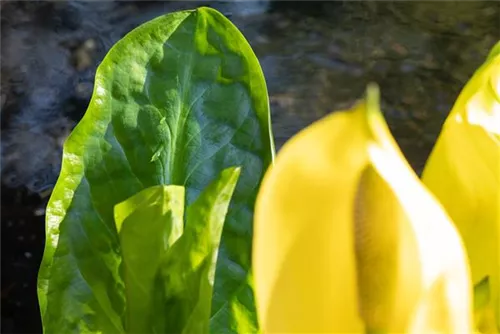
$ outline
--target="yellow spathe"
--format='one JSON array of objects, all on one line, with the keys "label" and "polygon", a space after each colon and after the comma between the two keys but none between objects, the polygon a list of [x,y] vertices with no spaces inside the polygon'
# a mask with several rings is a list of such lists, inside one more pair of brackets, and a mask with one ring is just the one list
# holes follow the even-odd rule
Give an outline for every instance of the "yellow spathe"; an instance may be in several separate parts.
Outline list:
[{"label": "yellow spathe", "polygon": [[500,308],[500,245],[499,241],[500,235],[500,42],[491,53],[484,65],[477,71],[462,91],[444,125],[440,135],[425,168],[422,180],[440,201],[459,230],[467,250],[470,264],[473,284],[477,284],[488,276],[491,300],[488,306],[495,309],[497,328],[494,332],[499,332]]},{"label": "yellow spathe", "polygon": [[[302,131],[289,141],[278,154],[275,163],[266,173],[257,198],[254,220],[253,262],[257,310],[262,333],[362,333],[366,331],[415,332],[414,328],[441,331],[448,333],[471,333],[470,285],[467,261],[459,235],[441,206],[420,182],[404,159],[392,137],[378,109],[378,89],[370,86],[366,103],[359,103],[353,110],[333,113]],[[443,316],[429,318],[427,309],[443,310]],[[439,291],[438,297],[429,298],[430,290]]]}]

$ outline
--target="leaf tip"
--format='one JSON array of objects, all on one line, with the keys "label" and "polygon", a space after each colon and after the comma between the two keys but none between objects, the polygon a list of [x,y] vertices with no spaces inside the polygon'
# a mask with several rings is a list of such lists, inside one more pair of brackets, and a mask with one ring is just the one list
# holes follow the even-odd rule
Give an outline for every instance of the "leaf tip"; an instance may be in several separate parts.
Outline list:
[{"label": "leaf tip", "polygon": [[194,13],[206,14],[219,13],[219,11],[213,8],[206,6],[201,6],[192,11],[196,12]]},{"label": "leaf tip", "polygon": [[222,173],[230,175],[230,178],[233,179],[238,179],[241,173],[241,166],[234,166],[232,167],[226,168]]},{"label": "leaf tip", "polygon": [[365,98],[365,108],[367,116],[369,120],[373,119],[375,117],[379,117],[380,112],[380,90],[379,86],[375,83],[369,83],[367,86]]},{"label": "leaf tip", "polygon": [[379,109],[380,101],[380,89],[377,83],[372,82],[367,85],[366,95],[367,107],[368,112],[371,112],[376,111]]},{"label": "leaf tip", "polygon": [[365,111],[366,119],[369,131],[371,136],[375,141],[379,142],[383,142],[385,137],[387,134],[386,124],[383,117],[380,107],[380,90],[379,86],[375,83],[369,83],[366,90],[365,101]]}]

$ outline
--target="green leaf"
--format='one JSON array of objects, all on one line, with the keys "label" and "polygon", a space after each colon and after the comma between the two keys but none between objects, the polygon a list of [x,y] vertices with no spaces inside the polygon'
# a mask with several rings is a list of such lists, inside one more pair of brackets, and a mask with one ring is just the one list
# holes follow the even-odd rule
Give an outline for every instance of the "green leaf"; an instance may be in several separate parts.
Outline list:
[{"label": "green leaf", "polygon": [[474,286],[474,314],[476,330],[479,333],[493,333],[498,332],[496,322],[495,315],[495,311],[494,304],[491,303],[492,299],[490,277],[486,276],[476,284]]},{"label": "green leaf", "polygon": [[126,307],[125,328],[128,333],[208,333],[217,254],[224,222],[231,198],[240,173],[240,168],[228,168],[202,192],[198,199],[187,209],[187,223],[183,233],[184,188],[180,186],[155,186],[142,191],[116,206],[114,211],[117,229],[119,234],[123,260],[123,273],[126,295]]},{"label": "green leaf", "polygon": [[474,308],[475,310],[479,310],[489,305],[491,297],[490,284],[489,280],[489,276],[487,276],[474,286]]},{"label": "green leaf", "polygon": [[150,333],[154,313],[153,298],[156,292],[154,288],[155,280],[166,253],[182,234],[183,228],[184,198],[184,188],[180,186],[155,186],[142,191],[123,202],[115,206],[114,215],[119,236],[123,260],[123,273],[126,295],[126,308],[125,327],[129,333]]},{"label": "green leaf", "polygon": [[114,206],[144,189],[161,184],[181,185],[186,188],[187,205],[192,203],[203,189],[223,170],[231,166],[242,166],[242,171],[224,227],[216,273],[216,283],[212,306],[213,318],[211,330],[218,332],[223,329],[238,331],[243,327],[256,326],[252,289],[249,273],[251,248],[253,209],[256,193],[264,172],[275,156],[271,135],[268,97],[263,73],[248,43],[233,24],[217,11],[207,7],[165,15],[146,23],[129,33],[111,49],[97,70],[93,95],[87,112],[65,143],[61,173],[47,208],[45,253],[40,270],[38,292],[44,329],[46,333],[86,332],[122,333],[125,310],[125,287],[120,275],[120,244],[113,218]]},{"label": "green leaf", "polygon": [[169,250],[160,276],[157,281],[157,294],[161,291],[165,292],[162,297],[161,293],[157,298],[155,323],[153,333],[207,333],[209,329],[209,324],[218,247],[224,222],[231,198],[240,173],[240,168],[230,168],[222,172],[221,176],[211,184],[187,210],[187,220],[184,233],[177,243]]}]

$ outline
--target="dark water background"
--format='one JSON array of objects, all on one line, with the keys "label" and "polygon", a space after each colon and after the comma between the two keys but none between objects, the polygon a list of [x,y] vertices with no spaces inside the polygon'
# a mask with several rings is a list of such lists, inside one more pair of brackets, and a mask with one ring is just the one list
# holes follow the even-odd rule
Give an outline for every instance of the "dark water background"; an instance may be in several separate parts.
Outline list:
[{"label": "dark water background", "polygon": [[296,132],[333,110],[345,108],[361,97],[368,82],[375,81],[380,85],[382,93],[382,109],[393,133],[413,168],[420,173],[444,120],[460,90],[474,71],[484,60],[490,49],[500,37],[500,1],[397,2],[369,1],[328,1],[318,2],[252,1],[233,3],[218,1],[155,1],[113,1],[91,2],[59,1],[7,2],[1,1],[1,146],[2,208],[1,212],[2,250],[1,277],[2,333],[41,333],[36,294],[36,275],[43,251],[44,231],[44,207],[59,170],[63,141],[85,111],[92,91],[95,69],[110,47],[126,33],[141,23],[167,12],[207,5],[217,8],[232,19],[248,39],[259,59],[265,73],[270,96],[274,133],[278,148]]}]

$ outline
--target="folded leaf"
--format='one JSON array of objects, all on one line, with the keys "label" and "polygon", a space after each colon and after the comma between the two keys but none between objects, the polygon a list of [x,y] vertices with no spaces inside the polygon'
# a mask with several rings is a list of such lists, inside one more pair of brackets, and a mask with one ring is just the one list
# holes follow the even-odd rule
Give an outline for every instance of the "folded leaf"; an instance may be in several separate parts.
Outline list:
[{"label": "folded leaf", "polygon": [[184,233],[168,252],[156,281],[156,301],[154,325],[150,333],[184,333],[188,334],[208,333],[211,310],[212,296],[218,249],[223,226],[230,201],[240,173],[240,168],[230,168],[223,171],[220,177],[210,184],[187,210],[187,220]]},{"label": "folded leaf", "polygon": [[491,304],[491,289],[490,284],[489,277],[485,277],[481,282],[477,283],[474,287],[474,305],[475,325],[477,330],[483,334],[488,333],[497,333],[494,310]]},{"label": "folded leaf", "polygon": [[483,66],[478,70],[463,89],[444,125],[440,135],[423,172],[422,180],[441,202],[456,225],[465,243],[471,266],[473,284],[477,284],[489,276],[491,291],[490,306],[496,307],[497,331],[500,331],[500,43],[498,43]]},{"label": "folded leaf", "polygon": [[168,251],[181,235],[183,228],[184,194],[184,188],[180,186],[156,186],[146,189],[123,202],[115,206],[114,215],[117,228],[119,234],[121,250],[123,259],[123,273],[126,297],[126,307],[125,328],[128,333],[153,333],[151,323],[155,317],[163,317],[162,313],[157,315],[153,303],[153,297],[157,292],[154,285],[158,273]]},{"label": "folded leaf", "polygon": [[[236,298],[241,292],[252,290],[249,278],[252,226],[252,211],[259,183],[274,154],[270,126],[269,105],[264,77],[255,55],[239,30],[217,11],[206,7],[194,10],[178,12],[159,17],[136,28],[111,48],[96,72],[94,92],[86,114],[65,142],[61,173],[47,208],[45,253],[39,274],[38,293],[44,330],[48,333],[85,332],[122,333],[125,310],[125,290],[119,269],[121,260],[119,239],[113,219],[113,206],[150,187],[164,184],[185,186],[187,204],[191,204],[203,189],[223,170],[231,166],[242,166],[242,175],[235,191],[233,204],[229,210],[219,257],[213,305],[215,332],[220,328],[256,328],[253,298]],[[245,312],[234,313],[232,305],[243,308]]]},{"label": "folded leaf", "polygon": [[127,333],[208,333],[217,255],[222,229],[232,195],[240,173],[240,168],[231,168],[226,170],[204,190],[198,198],[187,210],[187,223],[183,233],[184,188],[180,186],[156,186],[146,189],[114,207],[115,220],[120,239],[123,259],[123,272],[126,294],[126,308],[125,329]]},{"label": "folded leaf", "polygon": [[453,298],[444,299],[443,305],[451,320],[450,328],[470,329],[470,285],[466,257],[458,233],[439,204],[423,186],[404,159],[378,109],[378,91],[374,86],[368,89],[367,101],[348,111],[337,112],[315,123],[292,138],[281,150],[275,163],[266,174],[256,202],[253,260],[259,321],[263,332],[271,333],[406,332],[412,322],[412,314],[423,295],[433,287],[439,278],[445,275],[448,286],[452,287]]}]

